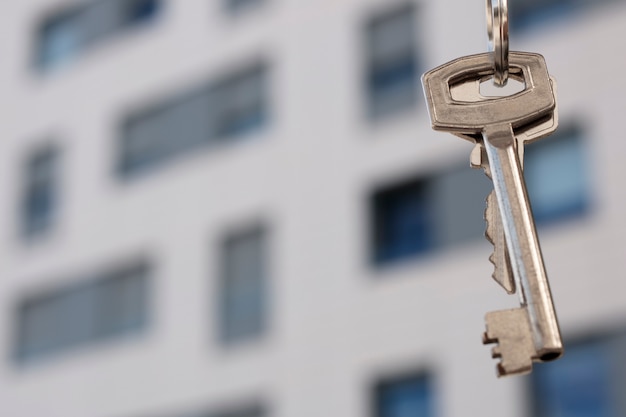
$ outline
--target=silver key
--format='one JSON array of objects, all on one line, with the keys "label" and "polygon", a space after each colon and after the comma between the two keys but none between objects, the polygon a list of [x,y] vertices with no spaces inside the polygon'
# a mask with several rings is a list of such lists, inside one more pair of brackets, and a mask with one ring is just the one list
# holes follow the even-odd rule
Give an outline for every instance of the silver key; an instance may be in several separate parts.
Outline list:
[{"label": "silver key", "polygon": [[540,361],[556,359],[562,354],[562,342],[550,291],[518,157],[514,130],[549,117],[553,114],[556,103],[544,59],[541,55],[517,52],[510,55],[511,74],[524,79],[525,89],[521,92],[508,97],[501,97],[479,102],[457,101],[451,96],[451,86],[489,77],[493,72],[489,55],[481,54],[460,58],[426,73],[422,79],[432,123],[434,129],[463,134],[481,134],[491,173],[514,277],[519,289],[521,308],[487,313],[486,318],[487,329],[484,339],[485,343],[498,342],[499,346],[492,348],[493,356],[503,358],[498,367],[498,375],[526,373],[531,370],[533,360]]}]

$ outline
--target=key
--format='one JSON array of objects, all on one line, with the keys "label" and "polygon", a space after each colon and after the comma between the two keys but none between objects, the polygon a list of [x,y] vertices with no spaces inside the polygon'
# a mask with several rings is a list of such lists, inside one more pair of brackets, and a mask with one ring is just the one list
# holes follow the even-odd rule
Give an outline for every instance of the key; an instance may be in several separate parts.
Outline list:
[{"label": "key", "polygon": [[532,369],[532,362],[556,359],[562,354],[562,341],[541,252],[523,179],[514,130],[552,117],[556,103],[549,76],[543,57],[537,54],[517,52],[510,54],[511,75],[519,77],[525,82],[525,88],[522,92],[506,97],[500,97],[482,101],[461,101],[453,99],[451,91],[455,85],[485,79],[493,74],[489,54],[481,54],[460,58],[428,72],[422,78],[433,129],[474,136],[480,134],[490,170],[513,275],[519,288],[520,308],[487,313],[485,318],[487,330],[484,336],[484,343],[499,343],[492,350],[492,355],[502,359],[497,368],[499,376],[526,373]]}]

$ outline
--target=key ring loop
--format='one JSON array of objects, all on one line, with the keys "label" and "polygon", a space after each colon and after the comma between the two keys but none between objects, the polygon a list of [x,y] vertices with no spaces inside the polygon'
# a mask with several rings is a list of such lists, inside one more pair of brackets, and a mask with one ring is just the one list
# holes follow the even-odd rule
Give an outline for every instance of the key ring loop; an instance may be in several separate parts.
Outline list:
[{"label": "key ring loop", "polygon": [[494,66],[494,84],[501,87],[506,85],[508,79],[509,67],[509,48],[508,25],[508,5],[507,0],[486,0],[487,20],[487,29],[489,40],[489,48],[492,53],[492,58]]}]

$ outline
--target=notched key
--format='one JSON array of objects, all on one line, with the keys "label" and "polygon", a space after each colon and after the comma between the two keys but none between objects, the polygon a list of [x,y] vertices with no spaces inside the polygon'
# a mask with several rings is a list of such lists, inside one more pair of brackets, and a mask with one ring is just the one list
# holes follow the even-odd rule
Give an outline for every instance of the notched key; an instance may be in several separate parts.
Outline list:
[{"label": "notched key", "polygon": [[486,316],[487,325],[486,342],[497,342],[498,346],[493,351],[495,357],[503,358],[497,369],[500,376],[528,372],[531,368],[533,360],[553,360],[562,353],[562,343],[540,248],[522,174],[515,131],[534,124],[540,126],[547,120],[554,118],[556,100],[544,59],[541,55],[517,52],[510,54],[510,63],[514,73],[523,79],[526,88],[522,91],[507,97],[499,97],[487,100],[455,100],[451,93],[451,86],[483,79],[493,73],[488,53],[456,59],[425,74],[422,79],[427,100],[433,128],[469,137],[481,143],[486,155],[500,214],[512,271],[519,291],[521,307],[517,309],[492,312]]}]

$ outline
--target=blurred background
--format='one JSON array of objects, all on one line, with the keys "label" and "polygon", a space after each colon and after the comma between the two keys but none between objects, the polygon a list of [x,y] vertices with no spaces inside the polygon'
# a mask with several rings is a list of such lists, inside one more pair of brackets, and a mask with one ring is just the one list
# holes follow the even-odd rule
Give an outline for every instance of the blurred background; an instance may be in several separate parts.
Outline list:
[{"label": "blurred background", "polygon": [[626,2],[617,0],[509,0],[512,49],[542,53],[558,83],[560,128],[553,136],[526,147],[525,174],[566,346],[566,356],[555,362],[537,365],[530,376],[497,379],[490,346],[481,345],[485,312],[519,305],[517,296],[508,296],[491,278],[490,245],[484,238],[483,204],[492,184],[480,170],[469,169],[470,142],[431,129],[420,83],[421,73],[460,56],[488,51],[483,0],[29,0],[4,2],[0,23],[0,411],[2,417],[548,417],[626,417],[626,208],[623,117],[626,88]]}]

